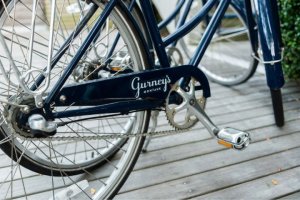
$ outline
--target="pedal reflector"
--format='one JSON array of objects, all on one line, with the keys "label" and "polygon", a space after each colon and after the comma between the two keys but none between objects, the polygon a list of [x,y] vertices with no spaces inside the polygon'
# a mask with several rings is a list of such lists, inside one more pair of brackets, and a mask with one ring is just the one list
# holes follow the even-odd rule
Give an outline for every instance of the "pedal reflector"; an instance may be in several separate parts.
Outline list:
[{"label": "pedal reflector", "polygon": [[225,146],[227,148],[233,148],[233,144],[230,143],[226,141],[222,140],[219,139],[218,142],[218,144]]}]

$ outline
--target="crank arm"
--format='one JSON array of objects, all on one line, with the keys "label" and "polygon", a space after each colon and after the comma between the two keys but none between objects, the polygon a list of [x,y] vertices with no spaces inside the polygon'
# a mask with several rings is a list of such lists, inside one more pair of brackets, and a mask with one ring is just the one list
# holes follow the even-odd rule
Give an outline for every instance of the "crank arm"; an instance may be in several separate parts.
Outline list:
[{"label": "crank arm", "polygon": [[242,150],[246,148],[249,144],[251,139],[249,133],[232,128],[226,127],[228,128],[219,129],[212,121],[206,113],[200,106],[195,99],[191,98],[189,102],[188,108],[190,112],[198,118],[198,119],[213,136],[218,138],[218,143],[227,147],[228,148],[232,148],[238,150]]}]

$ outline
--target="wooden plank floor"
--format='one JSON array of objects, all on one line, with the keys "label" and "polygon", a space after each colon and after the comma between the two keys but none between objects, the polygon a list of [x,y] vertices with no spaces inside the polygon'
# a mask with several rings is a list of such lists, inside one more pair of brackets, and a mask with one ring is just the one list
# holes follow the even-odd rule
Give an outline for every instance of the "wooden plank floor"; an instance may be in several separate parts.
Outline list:
[{"label": "wooden plank floor", "polygon": [[[240,152],[224,148],[216,142],[201,125],[186,133],[172,136],[153,138],[149,146],[148,152],[141,155],[132,173],[120,192],[116,199],[181,199],[185,198],[202,199],[269,199],[273,198],[294,199],[300,199],[300,84],[293,82],[287,83],[282,91],[283,96],[286,124],[281,128],[275,127],[269,91],[266,85],[264,76],[257,75],[244,84],[229,88],[212,83],[212,96],[209,100],[206,110],[216,124],[222,127],[230,126],[251,132],[252,144],[245,150]],[[161,128],[166,125],[163,114],[159,120]]]}]

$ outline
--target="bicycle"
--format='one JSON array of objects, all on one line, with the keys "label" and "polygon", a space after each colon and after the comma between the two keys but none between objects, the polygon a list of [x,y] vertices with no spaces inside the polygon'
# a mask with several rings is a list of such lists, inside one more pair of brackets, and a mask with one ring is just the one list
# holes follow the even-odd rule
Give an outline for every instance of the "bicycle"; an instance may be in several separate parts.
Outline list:
[{"label": "bicycle", "polygon": [[[230,1],[210,0],[198,13],[199,19],[204,17],[209,10],[218,2],[218,7],[207,28],[205,35],[188,64],[170,68],[170,59],[166,52],[165,47],[177,40],[185,33],[192,29],[196,21],[189,21],[180,31],[170,35],[166,39],[161,38],[148,0],[141,1],[140,5],[144,16],[139,15],[140,11],[134,2],[127,3],[117,0],[88,2],[89,4],[51,1],[51,7],[47,2],[33,1],[32,8],[20,1],[7,0],[1,7],[1,32],[0,36],[1,54],[0,66],[1,74],[1,112],[0,147],[11,159],[10,167],[5,168],[5,176],[0,179],[1,199],[12,198],[44,198],[56,199],[79,198],[105,199],[113,197],[121,187],[132,170],[142,148],[145,136],[157,134],[173,134],[190,129],[199,121],[204,124],[210,133],[217,138],[219,143],[227,147],[241,150],[247,147],[250,141],[249,133],[230,128],[219,129],[204,112],[206,100],[210,95],[209,83],[204,73],[197,67]],[[170,123],[175,129],[162,132],[147,132],[151,110],[158,111],[166,111]],[[17,16],[21,9],[30,13],[31,18],[28,23],[23,16]],[[276,58],[280,55],[278,35],[274,35]],[[260,7],[259,13],[265,13],[267,18],[259,18],[259,22],[270,17],[269,9]],[[247,15],[251,20],[252,14],[250,2],[246,1]],[[275,76],[272,80],[280,88],[284,81]],[[268,33],[261,33],[263,47],[266,35],[272,36]],[[27,181],[40,183],[31,188]],[[272,2],[266,1],[255,1],[259,5]],[[280,62],[274,61],[275,67],[281,69]],[[262,48],[265,56],[272,51]],[[278,26],[269,26],[273,30],[277,30]],[[156,53],[150,50],[152,43]],[[277,71],[269,76],[278,75]]]}]

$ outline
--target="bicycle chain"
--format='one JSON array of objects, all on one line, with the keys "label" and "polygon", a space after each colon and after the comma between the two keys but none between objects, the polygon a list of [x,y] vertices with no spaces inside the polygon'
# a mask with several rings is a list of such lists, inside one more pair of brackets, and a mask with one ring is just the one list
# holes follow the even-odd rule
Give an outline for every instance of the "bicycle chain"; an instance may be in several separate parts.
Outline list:
[{"label": "bicycle chain", "polygon": [[178,130],[170,130],[153,132],[143,133],[128,134],[112,133],[106,133],[105,135],[89,136],[63,136],[53,137],[39,138],[35,138],[25,137],[18,134],[17,133],[19,139],[33,141],[72,141],[91,140],[100,140],[117,139],[121,139],[137,137],[145,137],[150,136],[148,137],[159,136],[165,136],[178,134],[183,133],[188,131],[190,129],[180,129]]}]

